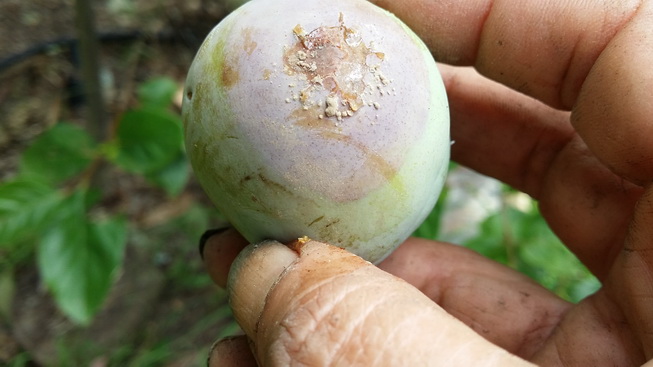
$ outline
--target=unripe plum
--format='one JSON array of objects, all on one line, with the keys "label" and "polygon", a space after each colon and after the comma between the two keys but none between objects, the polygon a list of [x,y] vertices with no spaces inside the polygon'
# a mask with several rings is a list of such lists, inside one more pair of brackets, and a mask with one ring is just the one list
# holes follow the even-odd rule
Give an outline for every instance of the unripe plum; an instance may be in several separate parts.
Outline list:
[{"label": "unripe plum", "polygon": [[410,235],[431,211],[442,187],[448,165],[450,148],[448,107],[445,90],[436,65],[428,49],[412,31],[393,15],[364,0],[252,0],[230,14],[212,30],[197,53],[188,73],[183,104],[183,120],[187,152],[198,180],[216,206],[251,243],[273,238],[284,243],[304,236],[342,247],[372,262],[379,262]]}]

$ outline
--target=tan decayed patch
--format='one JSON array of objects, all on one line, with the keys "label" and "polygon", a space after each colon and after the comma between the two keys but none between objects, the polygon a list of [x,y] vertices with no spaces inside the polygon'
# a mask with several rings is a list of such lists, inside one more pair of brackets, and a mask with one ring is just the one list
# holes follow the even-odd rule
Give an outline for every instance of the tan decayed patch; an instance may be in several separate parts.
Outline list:
[{"label": "tan decayed patch", "polygon": [[243,44],[243,48],[248,55],[251,55],[257,47],[257,41],[256,43],[253,39],[253,35],[252,34],[254,30],[250,27],[249,27],[242,29],[242,34],[244,39]]},{"label": "tan decayed patch", "polygon": [[225,62],[222,69],[221,78],[223,86],[228,88],[233,86],[240,80],[240,76],[235,63],[231,63],[230,60],[225,60]]},{"label": "tan decayed patch", "polygon": [[[301,25],[297,25],[291,30],[298,42],[286,48],[284,55],[284,71],[291,76],[296,75],[301,83],[295,85],[285,102],[297,101],[301,103],[299,109],[313,113],[315,119],[334,119],[338,122],[353,116],[361,108],[367,105],[379,109],[381,105],[376,99],[388,92],[385,87],[392,82],[384,76],[380,69],[381,64],[385,58],[385,53],[375,50],[364,42],[360,33],[355,29],[344,26],[344,16],[340,14],[338,26],[321,26],[307,33]],[[307,120],[303,114],[293,113],[292,116],[299,117],[298,122],[305,125]]]}]

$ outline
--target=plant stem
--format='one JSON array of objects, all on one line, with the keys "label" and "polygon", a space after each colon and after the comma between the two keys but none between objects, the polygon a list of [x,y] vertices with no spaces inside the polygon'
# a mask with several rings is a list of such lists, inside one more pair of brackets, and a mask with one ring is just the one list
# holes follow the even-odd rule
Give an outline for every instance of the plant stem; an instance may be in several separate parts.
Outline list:
[{"label": "plant stem", "polygon": [[100,142],[106,140],[107,130],[104,103],[100,85],[99,68],[99,44],[96,33],[95,28],[94,14],[90,0],[75,0],[75,6],[76,32],[78,37],[81,63],[83,89],[85,93],[87,107],[86,114],[86,119],[87,129],[96,140]]}]

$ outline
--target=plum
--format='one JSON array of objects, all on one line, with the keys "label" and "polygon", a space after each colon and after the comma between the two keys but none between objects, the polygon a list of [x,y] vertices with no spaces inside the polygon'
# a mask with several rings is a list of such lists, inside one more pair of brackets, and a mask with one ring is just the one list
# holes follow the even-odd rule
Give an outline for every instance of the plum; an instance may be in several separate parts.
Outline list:
[{"label": "plum", "polygon": [[246,239],[254,243],[267,239],[288,242],[304,236],[344,248],[372,262],[380,261],[409,236],[431,211],[441,190],[448,166],[450,146],[448,105],[442,79],[429,50],[413,32],[392,14],[364,0],[252,0],[231,13],[212,30],[198,51],[188,73],[182,111],[187,151],[196,177],[214,204]]}]

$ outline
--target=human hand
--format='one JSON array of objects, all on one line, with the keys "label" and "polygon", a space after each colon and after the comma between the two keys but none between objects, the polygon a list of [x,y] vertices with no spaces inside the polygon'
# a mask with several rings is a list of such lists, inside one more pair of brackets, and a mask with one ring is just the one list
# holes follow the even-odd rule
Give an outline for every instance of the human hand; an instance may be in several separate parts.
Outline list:
[{"label": "human hand", "polygon": [[[416,363],[454,365],[456,358],[469,358],[460,365],[508,365],[519,360],[495,362],[487,357],[507,358],[500,348],[540,365],[587,366],[638,366],[653,358],[653,160],[653,62],[653,5],[652,1],[594,2],[515,2],[380,0],[376,3],[396,13],[428,43],[437,60],[456,65],[473,65],[485,78],[470,70],[442,66],[452,116],[453,160],[501,180],[539,200],[541,210],[554,232],[603,283],[602,289],[577,305],[566,303],[519,274],[460,247],[411,238],[378,267],[407,281],[435,303],[427,305],[402,282],[325,246],[313,244],[307,254],[297,257],[296,253],[276,245],[264,246],[262,252],[248,251],[234,267],[230,290],[235,312],[263,365],[274,357],[311,358],[297,361],[309,364],[331,364],[372,352],[363,365],[378,361],[388,364],[400,357]],[[204,255],[213,278],[224,284],[231,259],[247,243],[232,230],[210,239]],[[212,363],[251,358],[249,344],[242,338],[219,344]],[[487,344],[444,311],[462,321],[498,347]],[[383,305],[398,300],[406,303],[392,313]],[[333,321],[334,315],[355,321],[355,327]],[[246,267],[262,269],[262,275],[240,270]],[[306,309],[313,313],[307,322],[299,321]],[[432,360],[420,359],[437,350]],[[354,293],[368,296],[349,299]],[[293,268],[280,275],[289,263]],[[325,264],[309,266],[315,260]]]},{"label": "human hand", "polygon": [[[234,315],[247,336],[220,341],[212,350],[209,366],[256,366],[258,362],[261,366],[316,365],[370,366],[379,365],[399,366],[422,365],[427,362],[458,366],[532,366],[530,364],[493,345],[442,309],[418,289],[344,250],[315,241],[299,240],[287,246],[274,241],[249,246],[242,250],[232,265],[227,280],[226,265],[247,242],[232,229],[209,239],[204,247],[204,258],[215,281],[222,286],[227,286]],[[250,352],[250,341],[255,353]]]}]

